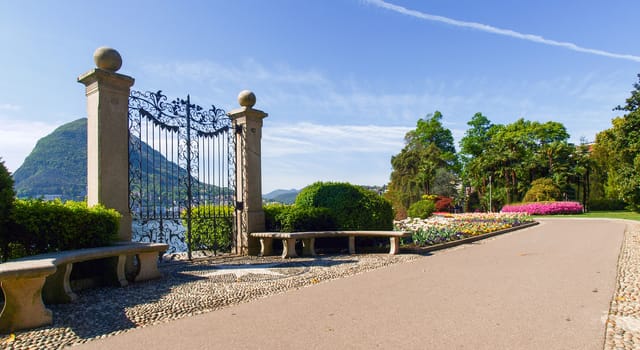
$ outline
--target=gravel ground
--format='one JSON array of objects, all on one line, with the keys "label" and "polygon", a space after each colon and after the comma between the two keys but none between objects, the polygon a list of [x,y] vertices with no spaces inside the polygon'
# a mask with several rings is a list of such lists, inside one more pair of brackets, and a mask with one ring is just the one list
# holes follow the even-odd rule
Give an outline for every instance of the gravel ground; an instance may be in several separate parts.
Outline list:
[{"label": "gravel ground", "polygon": [[274,294],[398,263],[417,259],[420,255],[406,254],[391,256],[387,254],[364,254],[360,255],[332,255],[284,260],[279,257],[219,257],[203,259],[191,262],[182,261],[159,264],[164,277],[158,280],[132,284],[125,287],[107,287],[85,290],[78,293],[79,299],[72,304],[48,305],[54,316],[53,325],[29,331],[15,332],[15,338],[8,336],[1,338],[0,348],[17,349],[56,349],[118,334],[133,329],[206,312]]},{"label": "gravel ground", "polygon": [[605,342],[605,349],[640,349],[640,224],[632,222],[628,224],[618,262],[618,267],[616,291],[611,303],[609,314],[606,325]]}]

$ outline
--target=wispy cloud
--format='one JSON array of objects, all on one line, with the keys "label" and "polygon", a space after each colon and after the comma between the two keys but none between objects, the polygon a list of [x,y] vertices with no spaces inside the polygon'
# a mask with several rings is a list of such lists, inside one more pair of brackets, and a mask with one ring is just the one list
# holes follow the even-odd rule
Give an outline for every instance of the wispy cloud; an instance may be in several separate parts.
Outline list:
[{"label": "wispy cloud", "polygon": [[0,130],[0,156],[9,170],[13,172],[21,165],[25,158],[32,150],[40,138],[52,132],[60,124],[35,121],[28,121],[16,120],[0,116],[0,123],[3,127]]},{"label": "wispy cloud", "polygon": [[[620,82],[626,78],[618,73],[604,74],[595,72],[582,77],[558,76],[550,80],[524,80],[505,78],[487,80],[480,76],[464,80],[436,81],[427,79],[408,88],[390,89],[375,81],[355,81],[349,78],[332,78],[318,69],[278,64],[268,64],[248,58],[236,64],[207,60],[152,64],[145,66],[143,70],[151,76],[185,85],[180,87],[196,93],[191,99],[197,103],[227,101],[223,108],[235,108],[233,92],[248,88],[254,90],[258,97],[257,107],[266,111],[270,116],[265,123],[265,138],[277,140],[271,149],[272,154],[299,154],[315,149],[331,147],[335,137],[315,138],[308,134],[313,130],[319,130],[328,135],[348,127],[372,125],[387,129],[380,131],[388,135],[395,126],[414,127],[417,119],[439,110],[443,113],[445,126],[451,129],[456,141],[462,137],[467,127],[466,122],[477,112],[482,112],[495,123],[508,123],[520,117],[532,120],[554,120],[564,122],[573,137],[586,136],[591,139],[595,136],[579,131],[579,121],[586,118],[602,129],[608,128],[611,115],[611,108],[624,99],[627,89],[620,89]],[[352,149],[370,147],[369,140],[359,139],[360,135],[377,134],[352,130],[355,135]],[[270,125],[283,125],[282,130],[270,130]],[[338,142],[339,147],[346,147],[350,143]],[[402,134],[396,140],[402,141]],[[305,135],[300,137],[290,135]]]},{"label": "wispy cloud", "polygon": [[17,111],[21,110],[21,106],[7,103],[0,103],[0,110],[11,111]]},{"label": "wispy cloud", "polygon": [[404,145],[404,135],[412,128],[401,126],[382,126],[370,125],[366,126],[350,125],[324,125],[306,122],[283,125],[267,125],[264,130],[263,137],[265,157],[279,157],[293,155],[317,154],[321,153],[350,154],[356,157],[364,153],[379,154],[396,154]]},{"label": "wispy cloud", "polygon": [[620,54],[597,49],[586,48],[570,42],[566,42],[548,39],[538,35],[522,33],[513,30],[498,28],[490,25],[474,22],[462,21],[442,16],[430,14],[407,8],[381,0],[364,0],[366,2],[379,7],[405,15],[428,21],[438,22],[454,26],[468,28],[490,33],[538,43],[546,45],[560,47],[579,52],[619,59],[623,59],[638,62],[640,62],[640,56],[625,54]]}]

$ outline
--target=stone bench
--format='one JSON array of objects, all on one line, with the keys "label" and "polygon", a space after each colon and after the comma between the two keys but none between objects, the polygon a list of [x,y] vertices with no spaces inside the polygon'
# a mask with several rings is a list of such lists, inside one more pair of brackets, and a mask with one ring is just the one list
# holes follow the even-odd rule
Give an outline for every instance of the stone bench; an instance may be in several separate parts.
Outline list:
[{"label": "stone bench", "polygon": [[77,295],[71,290],[70,277],[74,263],[103,259],[108,259],[107,270],[98,272],[104,275],[115,285],[126,286],[128,282],[125,276],[125,263],[128,256],[137,256],[138,268],[134,281],[142,281],[162,277],[157,266],[158,254],[167,250],[168,244],[127,242],[115,244],[111,246],[56,252],[21,258],[0,264],[0,284],[5,296],[5,302],[0,317],[0,332],[4,333],[20,329],[34,328],[52,323],[52,312],[46,308],[44,303],[67,303],[76,299]]},{"label": "stone bench", "polygon": [[296,240],[300,239],[303,243],[303,255],[315,255],[315,249],[314,247],[316,238],[336,237],[348,237],[349,241],[349,254],[355,254],[355,237],[389,237],[390,241],[390,249],[389,254],[395,254],[399,253],[400,237],[411,237],[411,232],[399,231],[320,231],[316,232],[254,232],[249,234],[252,237],[260,239],[261,247],[261,256],[272,255],[272,243],[273,239],[281,239],[283,242],[283,249],[282,258],[298,257],[295,248]]}]

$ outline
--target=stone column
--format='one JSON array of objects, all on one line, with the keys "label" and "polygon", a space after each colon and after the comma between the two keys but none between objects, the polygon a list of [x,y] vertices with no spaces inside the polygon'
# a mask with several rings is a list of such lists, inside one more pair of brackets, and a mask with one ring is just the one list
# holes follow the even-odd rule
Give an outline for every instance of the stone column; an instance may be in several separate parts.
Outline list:
[{"label": "stone column", "polygon": [[134,78],[116,73],[122,64],[121,55],[115,50],[110,48],[102,47],[95,50],[94,59],[97,67],[79,77],[78,81],[86,86],[87,108],[88,121],[87,126],[87,161],[88,165],[87,180],[88,205],[102,204],[106,207],[116,209],[122,216],[118,237],[120,241],[131,241],[132,236],[131,227],[131,214],[129,209],[128,180],[129,173],[128,150],[129,141],[128,128],[128,101],[131,87],[134,83]]},{"label": "stone column", "polygon": [[252,92],[245,90],[238,95],[238,101],[241,107],[226,114],[232,119],[236,137],[236,195],[237,233],[235,247],[235,253],[240,254],[258,255],[260,251],[260,244],[258,239],[248,237],[250,232],[260,232],[265,230],[265,218],[262,206],[261,160],[261,138],[263,119],[269,114],[253,108],[257,99]]}]

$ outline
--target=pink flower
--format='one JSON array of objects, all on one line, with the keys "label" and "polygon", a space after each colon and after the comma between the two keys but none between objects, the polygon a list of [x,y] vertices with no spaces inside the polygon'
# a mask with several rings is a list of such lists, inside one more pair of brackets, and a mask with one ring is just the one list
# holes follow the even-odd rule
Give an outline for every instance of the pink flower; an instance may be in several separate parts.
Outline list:
[{"label": "pink flower", "polygon": [[522,212],[527,213],[530,215],[544,215],[567,214],[576,214],[583,213],[583,206],[578,202],[560,201],[558,202],[535,202],[518,204],[506,205],[502,208],[501,212]]}]

